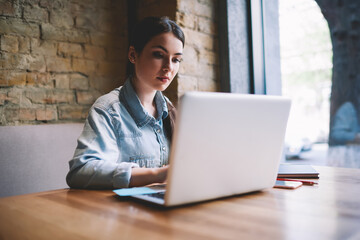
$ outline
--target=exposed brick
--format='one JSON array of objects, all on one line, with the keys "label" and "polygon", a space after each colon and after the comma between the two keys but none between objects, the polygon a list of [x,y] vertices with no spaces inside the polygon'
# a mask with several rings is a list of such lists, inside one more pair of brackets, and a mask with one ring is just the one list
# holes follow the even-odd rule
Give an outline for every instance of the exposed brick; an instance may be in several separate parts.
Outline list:
[{"label": "exposed brick", "polygon": [[95,71],[96,69],[96,62],[91,60],[77,59],[73,59],[72,66],[72,67],[75,72],[79,72],[87,75]]},{"label": "exposed brick", "polygon": [[198,1],[198,2],[196,5],[196,10],[197,15],[208,18],[215,19],[216,12],[218,4],[216,3],[219,1],[199,0]]},{"label": "exposed brick", "polygon": [[124,55],[125,53],[125,57],[128,51],[128,47],[124,45],[120,45],[116,48],[112,47],[106,49],[107,54],[106,55],[106,60],[111,61],[120,61],[124,59]]},{"label": "exposed brick", "polygon": [[64,89],[69,89],[70,83],[70,78],[68,74],[57,74],[53,76],[53,77],[55,81],[55,88]]},{"label": "exposed brick", "polygon": [[50,58],[46,58],[46,63],[47,71],[54,72],[70,72],[72,71],[71,66],[71,60],[67,58],[53,57],[48,57]]},{"label": "exposed brick", "polygon": [[66,43],[59,43],[58,46],[58,55],[65,57],[71,57],[69,56],[78,57],[82,57],[83,55],[82,47],[80,44]]},{"label": "exposed brick", "polygon": [[119,28],[118,22],[125,22],[124,19],[120,20],[121,16],[115,12],[114,12],[111,10],[100,10],[99,13],[99,18],[97,22],[97,25],[99,29],[104,32],[114,33],[119,32],[120,29]]},{"label": "exposed brick", "polygon": [[96,23],[94,17],[95,16],[77,16],[75,19],[75,24],[77,28],[90,29],[95,29],[96,27]]},{"label": "exposed brick", "polygon": [[41,8],[37,6],[31,5],[25,5],[23,15],[24,19],[32,21],[31,20],[42,22],[48,22],[48,13],[46,9]]},{"label": "exposed brick", "polygon": [[178,76],[178,89],[179,93],[183,93],[187,91],[194,91],[198,90],[197,78],[193,76],[179,75]]},{"label": "exposed brick", "polygon": [[54,90],[42,89],[35,89],[33,90],[26,90],[25,94],[27,98],[31,100],[32,103],[41,104],[46,104],[67,103],[74,103],[74,100],[75,96],[73,91],[67,90],[61,90],[59,89],[55,91]]},{"label": "exposed brick", "polygon": [[77,103],[80,104],[90,105],[94,103],[96,99],[100,96],[100,93],[92,91],[91,92],[87,91],[76,91]]},{"label": "exposed brick", "polygon": [[8,82],[7,77],[9,73],[9,71],[4,70],[0,70],[0,87],[4,87],[8,86]]},{"label": "exposed brick", "polygon": [[36,82],[37,86],[43,86],[54,87],[54,82],[51,80],[50,75],[49,73],[37,73],[37,77]]},{"label": "exposed brick", "polygon": [[88,111],[89,107],[85,106],[82,106],[75,105],[71,106],[59,106],[58,109],[59,119],[64,120],[76,120],[85,119],[87,116]]},{"label": "exposed brick", "polygon": [[10,122],[14,121],[18,121],[19,119],[19,109],[21,108],[17,107],[6,107],[4,113],[6,120]]},{"label": "exposed brick", "polygon": [[20,108],[18,107],[6,107],[5,110],[5,117],[7,121],[18,121],[19,119],[19,114]]},{"label": "exposed brick", "polygon": [[36,55],[55,56],[57,55],[57,43],[53,41],[49,40],[42,40],[34,38],[32,38],[31,41],[31,53]]},{"label": "exposed brick", "polygon": [[74,103],[75,101],[75,95],[73,91],[68,91],[64,90],[60,91],[58,90],[56,91],[48,91],[47,93],[47,97],[48,98],[44,99],[46,103],[52,103],[50,104],[61,103]]},{"label": "exposed brick", "polygon": [[[125,78],[126,56],[128,42],[127,31],[127,1],[99,0],[72,1],[66,0],[19,0],[0,0],[0,30],[0,85],[6,88],[0,88],[0,124],[14,125],[26,123],[35,124],[39,121],[72,121],[85,119],[90,106],[100,94],[107,92],[122,84]],[[172,19],[175,14],[175,0],[170,3],[165,0],[160,0],[165,3],[158,9],[159,13],[173,4]],[[152,8],[156,7],[160,4],[154,2],[150,4]],[[57,118],[62,112],[62,119]]]},{"label": "exposed brick", "polygon": [[65,32],[67,40],[71,42],[78,43],[88,43],[90,42],[90,38],[88,33],[86,31],[76,30],[68,30]]},{"label": "exposed brick", "polygon": [[54,26],[61,27],[69,28],[73,26],[74,24],[74,20],[71,15],[67,12],[63,12],[65,11],[62,9],[58,9],[60,10],[52,11],[50,13],[50,23],[54,25]]},{"label": "exposed brick", "polygon": [[19,45],[19,53],[28,53],[26,54],[30,53],[31,46],[30,42],[30,38],[28,37],[24,37],[20,36],[18,37]]},{"label": "exposed brick", "polygon": [[0,15],[5,16],[14,16],[16,12],[16,10],[15,6],[14,1],[4,0],[6,1],[0,1]]},{"label": "exposed brick", "polygon": [[16,19],[10,18],[12,19],[0,19],[0,34],[11,34],[15,33],[19,35],[31,37],[39,38],[40,34],[39,26],[37,24],[31,23],[17,19]]},{"label": "exposed brick", "polygon": [[203,64],[199,64],[199,68],[202,69],[202,72],[201,76],[205,78],[214,79],[216,79],[217,78],[218,68],[216,65]]},{"label": "exposed brick", "polygon": [[193,30],[187,29],[183,29],[184,31],[185,36],[189,36],[186,38],[187,44],[188,45],[190,45],[200,49],[214,50],[216,41],[215,41],[213,36],[199,32]]},{"label": "exposed brick", "polygon": [[[101,60],[105,59],[105,49],[102,47],[87,45],[86,43],[85,48],[85,55],[84,53],[85,58],[93,60]],[[117,56],[119,55],[117,54],[116,54]]]},{"label": "exposed brick", "polygon": [[22,60],[24,55],[15,54],[9,53],[2,53],[2,59],[4,60],[3,65],[3,69],[8,69],[6,70],[12,69],[10,70],[17,69],[19,65],[20,66]]},{"label": "exposed brick", "polygon": [[50,76],[48,73],[30,72],[28,74],[27,72],[26,83],[27,85],[32,86],[39,86],[54,87],[54,83],[51,81]]},{"label": "exposed brick", "polygon": [[63,41],[67,41],[67,32],[64,30],[60,28],[57,28],[52,25],[48,23],[42,23],[41,26],[41,35],[43,40],[52,40]]},{"label": "exposed brick", "polygon": [[213,79],[207,78],[198,78],[198,90],[201,91],[208,91],[213,92],[217,91],[218,87],[218,83]]},{"label": "exposed brick", "polygon": [[26,64],[24,64],[24,69],[28,70],[33,71],[45,72],[46,70],[46,66],[44,57],[40,55],[25,55]]},{"label": "exposed brick", "polygon": [[55,106],[46,106],[38,109],[36,109],[36,120],[43,121],[47,121],[56,120],[57,118],[57,110]]},{"label": "exposed brick", "polygon": [[100,62],[99,65],[98,69],[97,74],[101,76],[121,76],[121,74],[123,71],[123,66],[125,66],[125,64],[121,65],[123,63],[119,62],[108,62],[102,61],[104,62]]},{"label": "exposed brick", "polygon": [[97,4],[99,8],[118,10],[126,9],[127,7],[127,2],[125,1],[119,1],[105,0],[101,0],[103,1],[98,1]]},{"label": "exposed brick", "polygon": [[199,31],[205,33],[213,35],[216,33],[216,25],[213,21],[212,19],[202,18],[200,18],[198,24],[199,22],[198,27]]},{"label": "exposed brick", "polygon": [[121,77],[121,75],[119,75],[115,77],[103,77],[101,76],[91,77],[89,80],[91,88],[99,91],[104,94],[105,93],[107,93],[115,88],[119,87],[119,86],[123,85],[125,78],[126,77]]},{"label": "exposed brick", "polygon": [[187,13],[191,13],[195,14],[199,16],[210,18],[214,18],[215,16],[215,11],[216,9],[213,3],[212,4],[213,1],[200,2],[192,0],[180,0],[182,1],[178,1],[178,10]]},{"label": "exposed brick", "polygon": [[177,6],[179,11],[184,12],[186,14],[192,13],[196,14],[195,10],[197,2],[197,0],[196,1],[192,0],[179,0],[178,2],[178,6]]},{"label": "exposed brick", "polygon": [[197,29],[197,17],[195,15],[191,14],[190,13],[186,14],[182,12],[177,12],[176,17],[177,22],[181,27],[185,27],[193,30]]},{"label": "exposed brick", "polygon": [[71,76],[70,87],[70,89],[87,90],[89,87],[89,83],[88,78],[82,75],[78,74],[75,74]]},{"label": "exposed brick", "polygon": [[8,99],[7,93],[5,92],[0,92],[0,105],[4,105],[5,103]]},{"label": "exposed brick", "polygon": [[10,89],[7,94],[8,96],[8,97],[7,101],[11,104],[17,105],[21,104],[22,99],[23,95],[23,89],[14,87]]},{"label": "exposed brick", "polygon": [[33,103],[38,103],[42,104],[46,103],[45,98],[46,100],[47,94],[45,89],[35,89],[33,90],[26,90],[25,92],[25,96]]},{"label": "exposed brick", "polygon": [[99,31],[91,31],[90,34],[90,41],[93,45],[105,47],[108,46],[109,39],[111,39],[111,35],[110,34],[106,34]]},{"label": "exposed brick", "polygon": [[34,6],[38,6],[39,4],[39,0],[26,0],[26,4],[29,5]]},{"label": "exposed brick", "polygon": [[91,33],[90,31],[90,36],[91,42],[93,45],[105,47],[114,47],[116,48],[123,47],[127,48],[128,44],[128,41],[126,37],[119,36],[113,35],[115,34],[104,33],[97,31],[92,31]]},{"label": "exposed brick", "polygon": [[45,8],[51,11],[53,10],[62,9],[64,8],[64,3],[67,1],[62,1],[46,0],[42,0],[38,1],[40,6]]},{"label": "exposed brick", "polygon": [[12,53],[14,53],[18,52],[18,45],[19,47],[18,38],[15,36],[8,35],[4,35],[2,36],[1,37],[1,42],[0,47],[1,45],[1,50],[4,51]]},{"label": "exposed brick", "polygon": [[200,63],[213,64],[218,64],[219,62],[218,56],[215,52],[211,51],[203,50],[199,52],[199,57]]},{"label": "exposed brick", "polygon": [[3,69],[13,69],[24,70],[45,71],[46,68],[43,56],[34,55],[22,54],[3,53],[3,59],[5,60],[4,64]]},{"label": "exposed brick", "polygon": [[35,120],[36,118],[35,109],[27,108],[20,108],[19,111],[19,120],[28,120],[26,121]]},{"label": "exposed brick", "polygon": [[202,72],[200,68],[199,70],[199,54],[200,50],[197,49],[190,45],[185,48],[183,53],[184,55],[184,59],[185,59],[180,65],[180,67],[179,72],[188,75],[196,75],[203,74],[200,72]]},{"label": "exposed brick", "polygon": [[26,85],[26,72],[10,72],[8,76],[8,86],[22,86]]},{"label": "exposed brick", "polygon": [[27,72],[26,79],[26,85],[31,86],[35,85],[37,80],[37,74],[33,72],[29,72],[28,74]]}]

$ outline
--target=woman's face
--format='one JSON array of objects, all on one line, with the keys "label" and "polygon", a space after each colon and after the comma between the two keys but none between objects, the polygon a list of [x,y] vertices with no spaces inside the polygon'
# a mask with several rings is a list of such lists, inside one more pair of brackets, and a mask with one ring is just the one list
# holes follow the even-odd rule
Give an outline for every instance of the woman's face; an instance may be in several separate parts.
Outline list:
[{"label": "woman's face", "polygon": [[137,54],[133,47],[130,47],[129,54],[130,61],[135,64],[135,80],[137,89],[143,91],[152,91],[156,90],[163,91],[169,86],[179,69],[180,62],[182,59],[183,46],[181,41],[175,37],[172,32],[160,34],[152,38],[145,46],[143,50],[140,54]]}]

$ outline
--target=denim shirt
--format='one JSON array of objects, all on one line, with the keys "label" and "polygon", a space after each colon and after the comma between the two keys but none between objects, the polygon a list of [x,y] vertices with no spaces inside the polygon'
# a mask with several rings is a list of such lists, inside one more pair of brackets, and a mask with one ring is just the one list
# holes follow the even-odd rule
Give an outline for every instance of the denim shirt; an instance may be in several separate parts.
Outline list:
[{"label": "denim shirt", "polygon": [[158,91],[155,96],[155,102],[158,114],[156,119],[145,110],[135,92],[130,79],[128,79],[123,86],[116,89],[98,99],[91,108],[82,133],[78,139],[78,144],[73,159],[69,161],[70,170],[66,178],[68,185],[75,188],[95,188],[99,189],[112,188],[121,188],[128,187],[131,175],[131,169],[134,167],[140,167],[153,168],[160,167],[168,163],[169,148],[169,142],[164,132],[163,125],[163,119],[167,117],[168,111],[166,101],[168,100]]}]

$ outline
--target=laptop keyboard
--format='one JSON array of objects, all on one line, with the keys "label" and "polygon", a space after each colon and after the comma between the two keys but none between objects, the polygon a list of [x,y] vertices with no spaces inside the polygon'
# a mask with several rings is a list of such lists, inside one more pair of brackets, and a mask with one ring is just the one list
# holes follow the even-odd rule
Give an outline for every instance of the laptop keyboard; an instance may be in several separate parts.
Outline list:
[{"label": "laptop keyboard", "polygon": [[165,193],[165,191],[163,191],[161,192],[160,192],[149,194],[146,195],[157,198],[164,199]]}]

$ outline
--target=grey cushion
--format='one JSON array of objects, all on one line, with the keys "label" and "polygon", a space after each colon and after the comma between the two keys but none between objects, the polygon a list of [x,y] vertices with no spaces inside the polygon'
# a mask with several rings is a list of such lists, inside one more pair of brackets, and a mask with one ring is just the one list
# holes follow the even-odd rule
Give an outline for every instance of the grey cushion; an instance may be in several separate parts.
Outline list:
[{"label": "grey cushion", "polygon": [[68,161],[72,158],[77,142],[77,140],[83,128],[83,124],[74,124],[33,125],[19,126],[0,126],[0,197],[37,192],[68,187],[67,186],[65,178],[69,168]]}]

